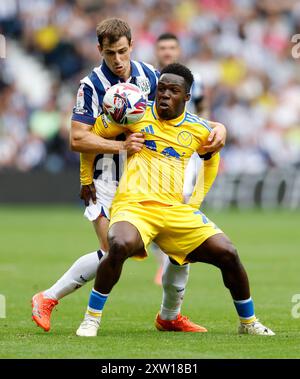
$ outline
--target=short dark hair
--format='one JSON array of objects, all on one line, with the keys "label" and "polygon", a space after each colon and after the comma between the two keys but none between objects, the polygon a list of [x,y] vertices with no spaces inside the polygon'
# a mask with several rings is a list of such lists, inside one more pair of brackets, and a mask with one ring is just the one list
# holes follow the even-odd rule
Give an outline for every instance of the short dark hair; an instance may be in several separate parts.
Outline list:
[{"label": "short dark hair", "polygon": [[175,40],[179,43],[178,37],[174,34],[169,32],[165,32],[167,33],[164,33],[158,36],[158,39],[157,37],[156,43],[157,43],[164,40]]},{"label": "short dark hair", "polygon": [[102,47],[103,41],[106,37],[110,44],[117,42],[121,37],[125,36],[130,44],[132,39],[131,30],[128,23],[122,19],[116,18],[109,18],[111,19],[106,19],[98,24],[96,29],[97,37],[100,46]]},{"label": "short dark hair", "polygon": [[192,73],[189,68],[179,63],[172,63],[163,68],[160,74],[161,75],[169,73],[177,75],[183,77],[185,81],[186,87],[187,92],[189,92],[194,80],[193,74]]}]

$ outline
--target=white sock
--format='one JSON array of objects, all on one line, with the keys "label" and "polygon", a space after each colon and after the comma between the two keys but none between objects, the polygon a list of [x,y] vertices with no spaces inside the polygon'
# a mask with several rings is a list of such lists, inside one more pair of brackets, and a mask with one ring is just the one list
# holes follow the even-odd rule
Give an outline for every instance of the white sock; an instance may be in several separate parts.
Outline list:
[{"label": "white sock", "polygon": [[100,261],[105,254],[105,251],[99,250],[94,252],[81,256],[57,282],[51,287],[45,291],[43,293],[45,297],[53,299],[58,300],[71,293],[82,286],[89,281],[95,278],[98,266]]},{"label": "white sock", "polygon": [[174,320],[180,312],[183,299],[185,291],[186,284],[188,279],[189,271],[189,264],[181,266],[173,264],[169,259],[165,263],[163,270],[162,284],[163,288],[163,298],[160,313],[160,317],[164,320]]},{"label": "white sock", "polygon": [[159,265],[163,266],[165,264],[166,260],[169,260],[168,256],[164,253],[163,252],[153,241],[151,248],[152,248],[151,251],[157,260],[159,264]]}]

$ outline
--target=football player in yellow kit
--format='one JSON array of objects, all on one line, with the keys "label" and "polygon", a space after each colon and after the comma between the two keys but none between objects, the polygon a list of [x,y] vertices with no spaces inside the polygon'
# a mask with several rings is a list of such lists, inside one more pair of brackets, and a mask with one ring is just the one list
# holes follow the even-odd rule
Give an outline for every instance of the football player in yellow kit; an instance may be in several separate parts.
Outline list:
[{"label": "football player in yellow kit", "polygon": [[[169,65],[163,69],[158,83],[155,102],[147,108],[145,116],[138,123],[128,126],[128,130],[133,133],[142,132],[145,139],[144,146],[141,151],[129,157],[116,194],[112,204],[110,227],[108,235],[109,252],[98,268],[94,288],[91,293],[89,303],[84,320],[76,332],[78,336],[96,337],[105,303],[114,285],[118,282],[125,260],[130,257],[143,258],[147,257],[147,247],[153,239],[166,254],[180,265],[190,262],[204,262],[217,266],[221,271],[225,286],[230,290],[240,321],[238,332],[244,334],[264,335],[269,336],[274,334],[271,330],[260,323],[254,314],[254,305],[251,297],[247,274],[233,245],[226,235],[199,210],[202,200],[210,188],[217,174],[219,159],[219,154],[205,154],[203,147],[206,143],[210,132],[209,122],[187,112],[184,107],[190,96],[189,91],[194,78],[189,69],[179,63]],[[183,204],[182,193],[185,166],[187,161],[195,151],[204,159],[203,169],[198,177],[194,192],[188,204]],[[109,123],[104,116],[98,118],[92,131],[104,138],[111,138],[121,133],[122,127]],[[92,163],[94,159],[93,154],[82,154],[81,175],[82,184],[92,183]],[[170,330],[158,313],[155,326],[160,330]]]}]

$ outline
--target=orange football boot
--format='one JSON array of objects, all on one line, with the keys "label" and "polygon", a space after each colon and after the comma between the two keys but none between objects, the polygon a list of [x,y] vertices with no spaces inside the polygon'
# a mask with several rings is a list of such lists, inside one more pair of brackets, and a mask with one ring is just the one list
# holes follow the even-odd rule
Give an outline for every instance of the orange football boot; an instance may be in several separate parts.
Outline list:
[{"label": "orange football boot", "polygon": [[187,316],[183,316],[180,314],[178,314],[176,319],[174,320],[162,320],[160,317],[159,312],[156,317],[155,324],[156,328],[160,331],[165,331],[186,332],[207,332],[207,329],[190,321]]},{"label": "orange football boot", "polygon": [[33,296],[32,301],[32,319],[39,327],[43,328],[46,332],[50,330],[50,321],[51,313],[53,309],[58,303],[58,301],[53,299],[46,298],[44,297],[42,292],[40,292]]}]

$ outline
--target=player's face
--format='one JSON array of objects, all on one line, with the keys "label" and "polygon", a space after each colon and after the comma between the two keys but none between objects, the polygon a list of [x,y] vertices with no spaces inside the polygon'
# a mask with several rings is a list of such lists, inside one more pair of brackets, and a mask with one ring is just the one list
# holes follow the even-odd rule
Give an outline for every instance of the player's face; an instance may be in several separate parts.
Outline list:
[{"label": "player's face", "polygon": [[165,39],[167,40],[162,40],[156,43],[156,56],[158,63],[158,65],[162,68],[172,63],[177,62],[178,62],[181,53],[179,43],[174,39]]},{"label": "player's face", "polygon": [[186,91],[185,81],[183,77],[174,74],[166,73],[161,76],[158,82],[156,96],[155,100],[156,104],[157,112],[160,118],[167,120],[176,118],[183,113],[185,107],[185,103],[189,100],[190,96]]},{"label": "player's face", "polygon": [[125,80],[127,80],[130,76],[131,67],[130,64],[130,56],[132,49],[132,41],[130,44],[126,37],[122,36],[117,42],[110,44],[107,38],[104,38],[102,46],[98,46],[99,50],[105,61],[110,70],[116,75]]}]

